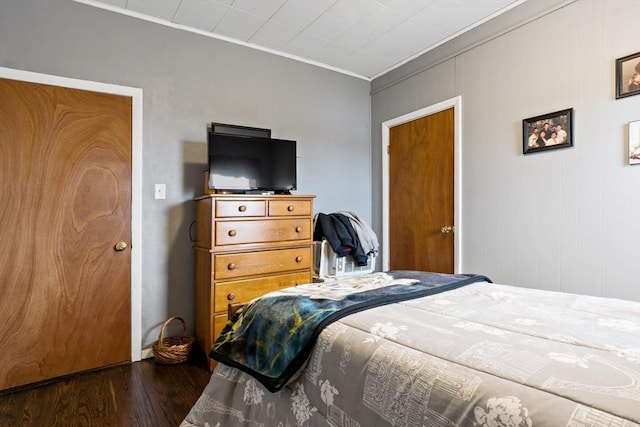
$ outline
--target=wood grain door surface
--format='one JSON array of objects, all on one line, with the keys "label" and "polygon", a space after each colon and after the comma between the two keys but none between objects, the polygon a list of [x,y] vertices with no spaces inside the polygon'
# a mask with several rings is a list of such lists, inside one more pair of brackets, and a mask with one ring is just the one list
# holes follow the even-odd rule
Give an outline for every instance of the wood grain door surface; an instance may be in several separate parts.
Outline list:
[{"label": "wood grain door surface", "polygon": [[0,390],[131,360],[130,250],[116,251],[113,246],[120,241],[131,242],[131,150],[132,98],[0,78],[0,189],[3,200],[0,206],[0,241],[3,247],[0,268]]},{"label": "wood grain door surface", "polygon": [[454,110],[452,108],[390,128],[389,165],[389,264],[391,270],[404,269],[450,273],[454,272],[454,241],[452,233],[446,234],[441,231],[442,226],[453,226],[454,212]]}]

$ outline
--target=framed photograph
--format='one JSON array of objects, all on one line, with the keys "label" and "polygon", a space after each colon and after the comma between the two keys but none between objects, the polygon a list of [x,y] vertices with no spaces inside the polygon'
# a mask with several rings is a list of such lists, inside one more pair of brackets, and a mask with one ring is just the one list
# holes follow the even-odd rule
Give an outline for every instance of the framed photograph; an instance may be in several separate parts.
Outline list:
[{"label": "framed photograph", "polygon": [[569,147],[573,147],[573,109],[571,108],[522,120],[523,122],[523,154],[528,154],[537,152]]},{"label": "framed photograph", "polygon": [[640,164],[640,121],[629,122],[629,164]]},{"label": "framed photograph", "polygon": [[616,99],[617,99],[640,94],[640,52],[639,52],[616,60]]}]

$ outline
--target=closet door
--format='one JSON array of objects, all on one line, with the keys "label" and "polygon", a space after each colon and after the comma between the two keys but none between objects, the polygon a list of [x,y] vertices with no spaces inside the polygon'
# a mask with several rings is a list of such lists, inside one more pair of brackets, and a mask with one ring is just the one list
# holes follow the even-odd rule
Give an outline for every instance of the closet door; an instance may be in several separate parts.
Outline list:
[{"label": "closet door", "polygon": [[0,241],[3,247],[0,261],[0,390],[130,360],[131,332],[130,284],[131,196],[131,153],[132,99],[125,97],[0,78],[0,189],[3,200],[0,206]]},{"label": "closet door", "polygon": [[454,110],[451,108],[390,128],[389,165],[389,230],[390,270],[418,270],[448,273],[454,273]]}]

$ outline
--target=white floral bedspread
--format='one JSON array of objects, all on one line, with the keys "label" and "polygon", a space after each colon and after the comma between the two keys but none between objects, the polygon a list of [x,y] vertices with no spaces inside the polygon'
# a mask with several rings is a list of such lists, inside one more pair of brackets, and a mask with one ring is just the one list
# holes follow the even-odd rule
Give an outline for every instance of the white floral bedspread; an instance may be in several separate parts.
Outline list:
[{"label": "white floral bedspread", "polygon": [[320,336],[306,368],[298,378],[278,393],[269,393],[254,379],[239,371],[219,364],[208,386],[181,426],[231,427],[236,426],[321,426],[354,427],[409,426],[557,427],[640,427],[640,303],[527,289],[486,283],[477,283],[440,294],[377,308],[348,316],[327,327]]}]

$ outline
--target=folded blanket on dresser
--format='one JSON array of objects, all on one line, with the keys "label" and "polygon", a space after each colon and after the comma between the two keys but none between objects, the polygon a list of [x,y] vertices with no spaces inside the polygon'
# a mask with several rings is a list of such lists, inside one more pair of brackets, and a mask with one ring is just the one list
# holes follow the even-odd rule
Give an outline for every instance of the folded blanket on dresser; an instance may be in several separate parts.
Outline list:
[{"label": "folded blanket on dresser", "polygon": [[312,350],[315,340],[324,327],[343,317],[369,308],[426,296],[482,281],[491,282],[487,277],[478,275],[428,273],[411,271],[395,271],[352,277],[324,283],[304,285],[270,293],[249,303],[233,316],[222,331],[209,353],[213,359],[248,373],[258,380],[271,392],[277,391],[287,384],[304,365]]}]

